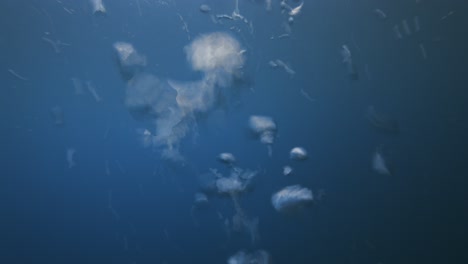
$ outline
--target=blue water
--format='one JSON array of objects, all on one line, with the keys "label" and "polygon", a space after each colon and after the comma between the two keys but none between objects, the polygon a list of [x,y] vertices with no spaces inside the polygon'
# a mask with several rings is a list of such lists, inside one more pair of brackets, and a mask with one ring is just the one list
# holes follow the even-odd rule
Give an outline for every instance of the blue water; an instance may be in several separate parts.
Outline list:
[{"label": "blue water", "polygon": [[[267,12],[263,1],[239,0],[239,12],[249,22],[212,19],[211,15],[232,13],[235,1],[195,0],[103,0],[108,12],[94,15],[88,0],[3,0],[0,4],[0,76],[1,80],[0,115],[0,263],[227,263],[227,259],[239,251],[266,250],[275,263],[468,263],[467,161],[468,153],[467,69],[466,4],[461,0],[434,1],[304,0],[303,8],[290,27],[289,38],[277,39],[285,32],[288,16],[281,13],[280,1],[272,0],[272,11]],[[138,129],[156,130],[152,121],[135,119],[125,105],[126,83],[120,73],[113,44],[118,41],[129,42],[148,59],[144,71],[160,78],[187,81],[201,80],[203,74],[193,69],[187,60],[184,48],[202,35],[225,31],[246,50],[241,80],[230,82],[228,86],[233,92],[196,117],[187,135],[180,140],[179,147],[183,160],[169,160],[162,155],[163,146],[144,148],[138,137]],[[258,171],[253,188],[239,196],[239,202],[248,217],[258,217],[260,240],[252,244],[248,232],[226,232],[224,222],[236,213],[230,198],[210,193],[208,206],[192,211],[195,193],[200,191],[199,176],[213,168],[227,176],[230,169],[215,159],[220,152],[234,153],[239,167]],[[290,214],[276,212],[271,204],[271,194],[294,183],[326,194],[313,204]],[[271,116],[277,125],[271,158],[264,144],[249,131],[248,120],[251,115]],[[369,105],[398,122],[399,133],[386,133],[373,126],[365,116]],[[381,145],[393,173],[381,175],[372,169],[371,157]],[[71,78],[92,82],[102,101],[97,102],[86,88],[81,95],[75,93]],[[344,44],[350,49],[358,78],[352,79],[340,53]],[[309,159],[300,162],[289,160],[289,151],[296,146],[307,148]],[[270,68],[269,61],[278,59],[286,62],[296,73],[291,75],[281,68]],[[50,110],[57,105],[63,111],[64,125],[56,126]],[[75,166],[69,168],[66,149],[75,149]],[[285,164],[294,167],[293,176],[281,175]],[[208,4],[212,11],[208,14],[198,11],[201,4]],[[411,26],[411,34],[404,33],[403,19]],[[388,16],[381,20],[374,9],[381,9]],[[397,24],[403,38],[398,39],[393,30]],[[420,25],[418,32],[413,25],[416,15]],[[295,7],[301,2],[289,0],[288,4]],[[179,14],[188,26],[185,32]],[[57,52],[48,40],[56,41]]]}]

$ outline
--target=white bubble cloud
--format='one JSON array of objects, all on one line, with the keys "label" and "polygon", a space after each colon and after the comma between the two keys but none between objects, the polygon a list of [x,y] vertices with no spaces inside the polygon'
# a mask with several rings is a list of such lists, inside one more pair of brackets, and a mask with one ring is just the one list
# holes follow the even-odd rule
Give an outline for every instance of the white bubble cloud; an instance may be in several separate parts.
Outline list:
[{"label": "white bubble cloud", "polygon": [[222,70],[231,73],[243,66],[244,62],[244,56],[239,42],[229,34],[220,32],[211,33],[203,35],[194,40],[192,43],[185,47],[188,62],[190,63],[193,69],[198,71],[209,72],[217,70]]},{"label": "white bubble cloud", "polygon": [[278,211],[281,212],[289,211],[293,210],[313,201],[313,196],[312,191],[299,185],[292,185],[284,188],[273,195],[271,199],[273,207]]},{"label": "white bubble cloud", "polygon": [[152,121],[155,126],[155,133],[150,136],[140,133],[141,140],[147,145],[150,140],[153,146],[162,148],[162,156],[172,160],[181,160],[182,156],[179,151],[180,141],[187,136],[190,131],[196,129],[198,113],[209,113],[219,101],[220,97],[230,95],[227,91],[232,83],[233,75],[237,76],[244,63],[245,59],[239,42],[229,34],[217,32],[199,36],[184,48],[187,58],[193,69],[204,73],[201,80],[185,82],[174,80],[161,80],[152,74],[139,72],[132,66],[146,66],[146,58],[138,53],[130,43],[118,42],[113,45],[117,53],[121,69],[129,71],[124,72],[129,75],[124,102],[128,110],[136,119]]}]

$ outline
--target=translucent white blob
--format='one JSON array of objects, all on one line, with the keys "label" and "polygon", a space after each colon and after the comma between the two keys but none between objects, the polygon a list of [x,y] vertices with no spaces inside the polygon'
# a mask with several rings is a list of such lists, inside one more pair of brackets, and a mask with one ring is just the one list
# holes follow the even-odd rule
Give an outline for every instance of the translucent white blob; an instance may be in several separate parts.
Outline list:
[{"label": "translucent white blob", "polygon": [[125,42],[117,42],[113,44],[113,46],[116,53],[120,71],[122,75],[125,80],[130,80],[136,73],[140,72],[146,66],[147,62],[146,57],[138,53],[132,44]]},{"label": "translucent white blob", "polygon": [[352,63],[352,58],[351,51],[349,49],[347,45],[342,45],[341,53],[342,59],[344,63]]},{"label": "translucent white blob", "polygon": [[93,14],[98,13],[106,13],[106,9],[104,5],[102,0],[90,0],[91,5]]},{"label": "translucent white blob", "polygon": [[235,177],[223,177],[216,180],[216,186],[219,193],[224,194],[230,194],[243,192],[245,190],[245,186],[241,180],[239,178]]},{"label": "translucent white blob", "polygon": [[200,81],[188,82],[181,82],[170,80],[169,79],[168,83],[177,93],[176,101],[178,105],[183,111],[187,113],[200,112],[204,112],[210,109],[213,105],[216,100],[216,78],[212,75],[208,75]]},{"label": "translucent white blob", "polygon": [[260,239],[260,235],[258,230],[259,218],[257,217],[255,217],[251,219],[244,219],[243,224],[244,222],[244,228],[246,228],[248,233],[249,233],[252,245],[254,245]]},{"label": "translucent white blob", "polygon": [[194,201],[196,205],[204,204],[208,202],[208,200],[207,196],[203,193],[198,192],[196,193],[195,194]]},{"label": "translucent white blob", "polygon": [[139,54],[135,49],[132,44],[125,42],[117,42],[113,44],[113,46],[117,53],[118,58],[120,63],[127,66],[134,65],[139,65],[143,66],[146,65],[146,57],[142,55]]},{"label": "translucent white blob", "polygon": [[176,100],[177,92],[173,89],[165,82],[161,81],[153,75],[140,73],[134,76],[127,84],[126,93],[124,103],[128,110],[136,119],[152,121],[155,125],[155,132],[152,139],[155,147],[162,146],[161,154],[164,158],[176,161],[180,161],[184,159],[179,152],[178,147],[180,140],[185,137],[193,126],[193,119],[186,115],[178,105]]},{"label": "translucent white blob", "polygon": [[138,53],[130,43],[118,42],[114,44],[121,72],[127,83],[126,93],[124,104],[133,116],[138,119],[152,122],[155,126],[152,138],[153,145],[166,147],[161,151],[163,157],[174,160],[184,159],[179,151],[179,142],[192,131],[197,129],[197,114],[203,113],[205,115],[216,106],[220,97],[227,99],[231,93],[227,89],[232,86],[232,80],[240,76],[240,70],[244,63],[244,53],[238,41],[227,33],[216,32],[198,37],[185,47],[187,58],[193,69],[203,72],[202,80],[196,81],[183,82],[172,80],[161,80],[155,76],[144,72],[141,68],[146,65],[146,58]]},{"label": "translucent white blob", "polygon": [[245,264],[249,263],[248,256],[244,251],[241,251],[237,253],[229,258],[227,262],[229,264]]},{"label": "translucent white blob", "polygon": [[232,153],[222,153],[218,155],[218,160],[226,164],[228,164],[230,165],[235,163],[237,161]]},{"label": "translucent white blob", "polygon": [[89,82],[86,82],[86,86],[88,90],[91,94],[95,100],[96,102],[100,102],[102,100],[100,96],[94,86],[91,81],[87,81]]},{"label": "translucent white blob", "polygon": [[292,8],[287,4],[285,0],[283,0],[280,2],[280,6],[282,10],[292,10]]},{"label": "translucent white blob", "polygon": [[139,137],[140,142],[142,145],[142,146],[146,148],[154,146],[153,145],[153,138],[154,138],[151,132],[147,129],[137,129],[137,133]]},{"label": "translucent white blob", "polygon": [[50,109],[50,113],[55,125],[58,126],[63,126],[65,122],[64,119],[64,114],[62,108],[59,106],[55,106]]},{"label": "translucent white blob", "polygon": [[260,142],[263,144],[273,144],[274,142],[275,136],[275,132],[273,131],[266,131],[260,134]]},{"label": "translucent white blob", "polygon": [[257,250],[257,251],[250,253],[248,253],[244,251],[240,251],[235,254],[228,259],[227,263],[230,264],[267,264],[272,263],[271,257],[270,256],[268,252],[264,250]]},{"label": "translucent white blob", "polygon": [[391,173],[383,156],[379,151],[376,151],[373,156],[372,161],[372,167],[377,173],[385,175],[391,175]]},{"label": "translucent white blob", "polygon": [[208,198],[204,193],[198,192],[194,194],[194,203],[190,211],[191,216],[195,224],[198,225],[198,222],[195,216],[195,211],[201,209],[206,208],[208,204]]},{"label": "translucent white blob", "polygon": [[276,132],[276,125],[271,117],[263,116],[254,116],[249,117],[249,124],[250,128],[255,135],[259,138],[261,143],[267,145],[268,150],[268,154],[271,158],[272,154],[272,146],[270,146],[274,143]]},{"label": "translucent white blob", "polygon": [[269,66],[273,68],[277,68],[279,66],[275,61],[271,60],[270,60],[268,64],[269,64]]},{"label": "translucent white blob", "polygon": [[105,166],[104,164],[105,168],[104,171],[106,175],[106,176],[110,176],[111,174],[109,163],[109,160],[106,160],[105,162]]},{"label": "translucent white blob", "polygon": [[313,196],[312,191],[299,185],[291,185],[293,186],[288,186],[279,191],[273,195],[271,199],[273,207],[280,212],[284,212],[293,210],[305,205],[313,201]]},{"label": "translucent white blob", "polygon": [[[291,77],[295,75],[295,71],[289,65],[283,61],[279,59],[277,59],[273,62],[273,64],[271,60],[270,63],[269,63],[271,67],[275,68],[279,67],[283,68],[285,72],[289,74]],[[290,20],[290,23],[294,22],[292,21],[294,20]]]},{"label": "translucent white blob", "polygon": [[398,24],[397,24],[395,25],[394,25],[392,29],[394,34],[397,39],[402,39],[403,37],[402,33],[401,32],[400,28]]},{"label": "translucent white blob", "polygon": [[288,176],[288,175],[292,174],[293,170],[292,167],[288,166],[284,166],[283,169],[283,174],[284,176]]},{"label": "translucent white blob", "polygon": [[210,6],[206,5],[207,4],[202,4],[201,6],[200,4],[199,10],[204,13],[209,13],[211,10]]},{"label": "translucent white blob", "polygon": [[419,46],[421,55],[423,59],[427,59],[427,52],[425,47],[423,43],[420,43]]},{"label": "translucent white blob", "polygon": [[135,118],[158,118],[158,117],[170,115],[171,111],[176,105],[176,92],[158,78],[150,74],[138,74],[135,78],[128,82],[125,97],[124,104]]},{"label": "translucent white blob", "polygon": [[369,106],[366,113],[366,117],[370,124],[379,131],[392,134],[398,134],[400,129],[399,128],[399,124],[397,120],[386,116],[377,111],[374,106]]},{"label": "translucent white blob", "polygon": [[257,176],[258,172],[259,171],[253,171],[248,169],[246,170],[242,170],[238,175],[239,178],[245,181],[249,181],[253,179],[253,178]]},{"label": "translucent white blob", "polygon": [[300,147],[294,147],[290,152],[290,158],[294,160],[304,160],[308,158],[307,152],[304,148]]},{"label": "translucent white blob", "polygon": [[419,17],[417,16],[416,15],[413,19],[414,24],[415,32],[419,32],[420,30],[420,26]]},{"label": "translucent white blob", "polygon": [[273,143],[276,130],[276,125],[272,118],[267,116],[258,116],[254,115],[250,117],[249,121],[249,125],[252,131],[259,136],[262,143],[267,144],[271,144]]},{"label": "translucent white blob", "polygon": [[250,236],[251,241],[252,245],[259,241],[260,237],[258,230],[258,227],[259,221],[258,217],[250,218],[246,216],[243,210],[240,206],[237,201],[234,201],[235,205],[237,204],[236,209],[236,214],[233,216],[232,221],[232,228],[234,232],[239,232],[243,231],[247,232]]},{"label": "translucent white blob", "polygon": [[405,19],[403,19],[402,22],[402,26],[403,30],[407,36],[410,36],[412,33],[407,20]]},{"label": "translucent white blob", "polygon": [[347,45],[342,45],[341,54],[343,61],[347,69],[349,77],[353,80],[355,80],[359,79],[359,75],[356,68],[355,64],[353,62],[352,55],[350,50]]},{"label": "translucent white blob", "polygon": [[241,193],[247,190],[251,185],[253,180],[258,173],[258,171],[246,169],[247,170],[242,169],[238,167],[231,167],[231,171],[229,176],[225,177],[216,171],[218,170],[212,170],[211,173],[201,175],[200,178],[201,187],[203,187],[203,189],[208,191],[213,188],[213,184],[215,187],[217,192],[221,194],[236,194]]},{"label": "translucent white blob", "polygon": [[83,84],[81,80],[77,78],[71,78],[71,80],[73,84],[74,90],[76,95],[82,95],[83,93]]},{"label": "translucent white blob", "polygon": [[271,11],[272,7],[272,0],[265,0],[265,4],[266,8],[267,11]]},{"label": "translucent white blob", "polygon": [[374,12],[379,18],[384,19],[388,16],[380,9],[374,9]]},{"label": "translucent white blob", "polygon": [[15,77],[20,80],[24,81],[28,81],[28,78],[25,77],[19,74],[15,71],[12,69],[8,69],[8,72]]},{"label": "translucent white blob", "polygon": [[74,160],[74,156],[76,151],[74,148],[68,148],[66,151],[66,159],[68,164],[68,168],[70,169],[76,166],[76,164]]},{"label": "translucent white blob", "polygon": [[205,173],[198,176],[198,180],[200,188],[203,192],[205,192],[212,193],[217,192],[217,187],[216,183],[218,178],[222,176],[218,176],[216,173],[210,172],[207,173]]}]

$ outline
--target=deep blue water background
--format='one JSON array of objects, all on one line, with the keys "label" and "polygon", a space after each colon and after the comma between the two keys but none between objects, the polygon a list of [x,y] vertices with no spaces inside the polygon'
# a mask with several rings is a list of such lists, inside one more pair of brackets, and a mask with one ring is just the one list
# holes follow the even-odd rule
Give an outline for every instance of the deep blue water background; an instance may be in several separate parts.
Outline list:
[{"label": "deep blue water background", "polygon": [[[291,38],[270,40],[270,36],[282,34],[281,24],[286,18],[279,13],[279,1],[273,0],[273,10],[268,14],[261,2],[240,0],[240,13],[253,22],[255,31],[252,36],[241,22],[217,25],[198,10],[200,3],[209,4],[215,13],[232,13],[233,1],[177,1],[166,6],[150,0],[140,0],[142,16],[137,12],[136,1],[104,1],[109,12],[104,16],[92,16],[88,1],[4,0],[0,3],[1,124],[0,129],[0,263],[225,263],[229,256],[240,250],[266,249],[277,263],[468,263],[467,234],[468,117],[466,84],[468,80],[466,24],[467,4],[460,0],[438,1],[375,1],[361,0],[305,1],[303,12],[295,21]],[[139,143],[135,131],[148,125],[132,118],[123,104],[125,84],[119,74],[112,45],[115,41],[128,41],[149,58],[148,71],[162,78],[194,80],[200,77],[187,64],[183,47],[190,43],[176,13],[183,16],[188,25],[192,41],[197,35],[218,31],[230,32],[230,25],[241,27],[242,33],[231,32],[247,50],[246,76],[250,87],[238,87],[241,91],[230,103],[217,108],[198,121],[198,137],[189,136],[182,141],[181,152],[187,158],[184,165],[160,159],[159,151],[143,148]],[[197,226],[190,215],[194,194],[198,189],[197,176],[212,167],[227,172],[215,157],[224,151],[233,152],[242,168],[261,169],[253,192],[245,194],[240,201],[248,215],[259,217],[261,241],[253,247],[247,234],[235,234],[228,240],[216,212],[230,217],[235,211],[230,200],[213,197],[209,208],[195,213]],[[300,184],[315,190],[323,189],[327,192],[323,200],[298,215],[286,216],[276,213],[270,203],[271,194],[285,185]],[[251,114],[272,115],[279,127],[272,158],[268,157],[266,147],[249,136],[247,122]],[[400,135],[381,134],[372,129],[364,116],[369,104],[398,120],[401,127]],[[379,175],[371,170],[371,154],[383,143],[396,172],[392,176]],[[421,32],[396,41],[391,27],[406,18],[410,23],[416,14],[421,20]],[[349,80],[339,52],[343,43],[350,47],[360,75],[357,81]],[[92,81],[103,100],[97,104],[90,94],[74,95],[71,77]],[[268,61],[277,58],[288,61],[297,73],[293,78],[268,66]],[[304,146],[311,156],[305,163],[290,162],[288,153],[293,146]],[[64,110],[66,125],[55,127],[48,111],[57,104]],[[47,37],[71,44],[56,54],[50,44],[41,39],[46,31],[51,33]],[[65,154],[67,148],[76,148],[76,168],[68,169]],[[115,220],[107,207],[109,190],[121,219]],[[285,178],[280,172],[285,164],[293,165],[296,175]],[[380,21],[372,11],[376,8],[384,10],[389,18]],[[418,43],[424,43],[428,56],[425,61],[420,54]],[[29,79],[24,81],[14,77],[7,69],[14,70]],[[302,96],[301,88],[316,99],[312,103]],[[105,162],[110,164],[111,176],[105,174]],[[69,15],[62,7],[75,9],[75,14]],[[446,19],[440,19],[451,11],[455,12]],[[128,241],[128,251],[124,247],[124,236]],[[364,72],[368,64],[370,79]]]}]

